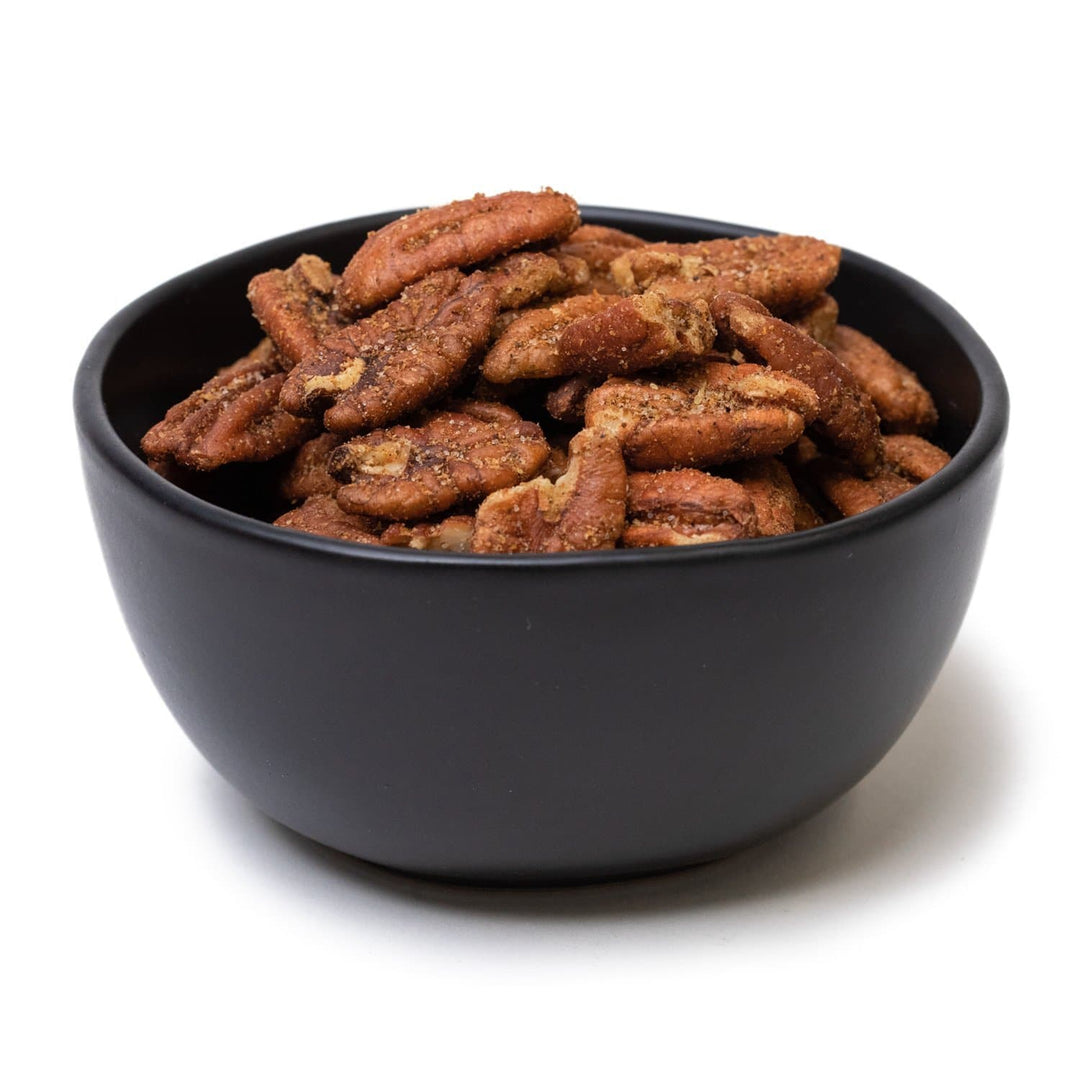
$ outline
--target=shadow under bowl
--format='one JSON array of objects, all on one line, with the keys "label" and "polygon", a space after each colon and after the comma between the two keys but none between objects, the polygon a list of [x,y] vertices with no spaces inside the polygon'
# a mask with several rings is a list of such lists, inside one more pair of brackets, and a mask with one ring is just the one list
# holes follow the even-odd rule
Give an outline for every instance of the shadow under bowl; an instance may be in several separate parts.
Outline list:
[{"label": "shadow under bowl", "polygon": [[[998,485],[1009,403],[1001,372],[987,347],[955,310],[921,284],[867,257],[846,251],[834,292],[845,322],[873,336],[920,374],[942,413],[937,438],[955,457],[945,469],[904,496],[864,515],[791,536],[679,548],[506,557],[365,547],[272,527],[266,468],[231,466],[193,494],[151,472],[137,451],[139,437],[173,403],[258,340],[244,294],[252,275],[313,251],[340,267],[372,230],[400,214],[392,212],[319,227],[263,243],[197,268],[152,291],[117,314],[92,341],[77,375],[75,409],[87,489],[109,572],[135,645],[166,703],[199,750],[224,777],[272,818],[325,845],[395,869],[458,880],[510,883],[591,881],[691,865],[732,853],[803,820],[849,790],[880,760],[917,712],[954,641],[972,593]],[[744,235],[763,231],[660,213],[584,207],[583,218],[669,241]]]}]

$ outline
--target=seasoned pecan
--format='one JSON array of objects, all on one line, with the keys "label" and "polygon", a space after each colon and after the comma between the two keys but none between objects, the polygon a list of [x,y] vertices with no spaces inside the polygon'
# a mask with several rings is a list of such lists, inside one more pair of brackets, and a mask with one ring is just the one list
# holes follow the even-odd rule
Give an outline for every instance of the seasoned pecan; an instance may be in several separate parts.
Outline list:
[{"label": "seasoned pecan", "polygon": [[838,360],[851,371],[856,380],[872,401],[881,419],[882,430],[889,433],[925,435],[933,430],[937,421],[937,412],[932,398],[914,373],[869,337],[850,327],[840,325],[836,328],[829,347]]},{"label": "seasoned pecan", "polygon": [[357,312],[366,312],[396,297],[404,287],[437,270],[472,266],[531,244],[547,242],[556,243],[568,237],[581,223],[577,205],[571,197],[546,189],[539,193],[509,192],[490,197],[477,194],[474,198],[422,210],[401,218],[370,234],[343,272],[339,293],[345,308]]},{"label": "seasoned pecan", "polygon": [[558,247],[558,251],[581,258],[587,264],[589,275],[587,280],[575,288],[581,294],[589,292],[614,293],[619,291],[610,273],[611,262],[629,250],[644,246],[646,242],[641,238],[611,227],[586,224],[577,229]]},{"label": "seasoned pecan", "polygon": [[329,473],[343,485],[336,491],[339,504],[348,512],[388,519],[411,520],[427,518],[537,475],[547,459],[550,450],[539,426],[523,421],[513,409],[496,403],[468,403],[458,412],[438,412],[420,427],[396,426],[353,439],[334,450],[329,459]]},{"label": "seasoned pecan", "polygon": [[331,452],[341,444],[343,437],[328,433],[324,433],[306,442],[298,449],[292,462],[279,483],[279,491],[283,498],[295,503],[301,502],[311,496],[319,494],[334,494],[340,484],[328,472],[328,459]]},{"label": "seasoned pecan", "polygon": [[368,318],[328,336],[312,362],[298,365],[290,375],[281,399],[286,408],[310,415],[329,405],[323,417],[326,429],[348,435],[389,423],[444,395],[459,381],[470,359],[488,344],[500,309],[529,302],[541,295],[570,287],[573,271],[562,261],[541,253],[517,253],[467,277],[454,270],[441,271],[408,288],[400,298]]},{"label": "seasoned pecan", "polygon": [[885,458],[886,465],[898,474],[916,483],[929,479],[944,467],[952,459],[948,453],[919,436],[911,434],[896,434],[884,436]]},{"label": "seasoned pecan", "polygon": [[626,252],[611,263],[611,276],[623,292],[636,292],[651,287],[680,299],[710,299],[717,291],[729,291],[749,295],[779,314],[805,307],[827,288],[838,272],[841,249],[809,237],[782,235],[709,240],[696,243],[657,243]]},{"label": "seasoned pecan", "polygon": [[570,297],[551,306],[527,310],[506,327],[487,352],[483,364],[483,377],[494,383],[508,383],[521,378],[549,378],[574,373],[559,352],[559,336],[576,319],[598,312],[620,300],[619,296],[592,294]]},{"label": "seasoned pecan", "polygon": [[781,462],[774,458],[763,458],[737,464],[731,468],[731,477],[738,482],[751,500],[756,512],[759,534],[763,536],[783,535],[821,524],[821,520],[814,509],[801,496],[789,472]]},{"label": "seasoned pecan", "polygon": [[586,403],[586,425],[606,430],[622,442],[628,463],[639,469],[658,469],[715,464],[774,454],[796,440],[817,412],[817,396],[808,386],[790,376],[757,365],[704,362],[652,381],[612,378],[590,394]]},{"label": "seasoned pecan", "polygon": [[318,494],[310,497],[300,506],[282,515],[274,521],[274,525],[324,536],[366,544],[380,544],[379,524],[369,518],[344,512],[332,495]]},{"label": "seasoned pecan", "polygon": [[679,469],[671,471],[631,473],[628,478],[627,524],[622,537],[623,546],[630,547],[668,546],[713,542],[757,536],[759,531],[755,506],[749,494],[735,481],[716,477],[695,469]]},{"label": "seasoned pecan", "polygon": [[254,315],[277,349],[284,371],[313,356],[326,334],[340,324],[333,294],[338,280],[327,263],[315,255],[301,255],[287,270],[270,270],[254,277],[248,286],[248,297]]},{"label": "seasoned pecan", "polygon": [[625,523],[626,470],[617,441],[599,429],[587,429],[577,434],[570,444],[570,463],[567,472],[554,483],[542,477],[489,495],[477,511],[472,550],[476,552],[513,553],[571,551],[614,547]]},{"label": "seasoned pecan", "polygon": [[730,292],[720,292],[710,302],[710,310],[716,323],[718,345],[739,349],[749,360],[759,360],[774,369],[794,376],[812,388],[818,396],[820,411],[814,430],[826,439],[842,456],[851,460],[863,475],[872,475],[882,464],[882,447],[878,416],[869,397],[862,390],[852,374],[827,349],[793,326],[771,316],[764,306],[749,297]]},{"label": "seasoned pecan", "polygon": [[386,546],[407,547],[417,550],[451,551],[460,552],[469,551],[474,529],[474,517],[467,515],[453,515],[436,522],[426,522],[408,525],[399,522],[390,524],[381,535],[381,543]]},{"label": "seasoned pecan", "polygon": [[829,293],[823,293],[820,297],[805,307],[787,317],[787,321],[822,345],[829,347],[836,329],[839,311],[838,303]]},{"label": "seasoned pecan", "polygon": [[579,375],[570,377],[549,392],[545,399],[545,407],[552,418],[561,422],[584,424],[585,403],[589,393],[599,385],[601,380],[597,378]]},{"label": "seasoned pecan", "polygon": [[843,517],[849,517],[883,504],[913,489],[915,484],[886,467],[870,478],[855,475],[847,464],[827,456],[822,456],[809,464],[808,472],[824,495]]},{"label": "seasoned pecan", "polygon": [[264,339],[249,355],[223,369],[200,388],[168,410],[163,420],[152,427],[142,439],[141,447],[149,459],[168,459],[193,469],[210,470],[229,463],[266,461],[296,447],[315,434],[316,425],[285,412],[278,404],[279,393],[285,378],[278,355],[269,339]]},{"label": "seasoned pecan", "polygon": [[598,312],[575,320],[558,337],[559,358],[565,362],[566,372],[589,375],[624,374],[661,365],[675,357],[686,358],[699,357],[712,347],[715,336],[715,328],[705,301],[686,302],[665,297],[653,292],[621,299]]}]

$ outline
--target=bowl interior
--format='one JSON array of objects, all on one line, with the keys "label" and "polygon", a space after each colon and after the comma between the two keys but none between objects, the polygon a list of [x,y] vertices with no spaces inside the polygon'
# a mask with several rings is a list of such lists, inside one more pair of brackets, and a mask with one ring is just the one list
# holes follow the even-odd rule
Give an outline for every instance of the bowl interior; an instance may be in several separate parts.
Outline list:
[{"label": "bowl interior", "polygon": [[[140,436],[172,406],[222,367],[248,352],[262,336],[246,300],[247,283],[255,274],[272,267],[285,267],[304,251],[320,255],[340,271],[368,233],[403,213],[397,211],[319,227],[251,247],[180,276],[139,300],[109,324],[116,329],[100,384],[108,419],[123,443],[137,456]],[[838,278],[830,290],[840,304],[840,321],[870,335],[916,372],[935,398],[942,419],[934,440],[955,456],[973,433],[983,405],[987,371],[980,372],[971,357],[974,346],[987,351],[965,322],[937,296],[904,275],[857,253],[845,252]],[[234,465],[185,481],[191,493],[218,506],[268,521],[283,510],[274,493],[279,465]],[[766,230],[656,213],[583,207],[583,220],[624,228],[651,240],[691,241],[708,237],[754,235]]]}]

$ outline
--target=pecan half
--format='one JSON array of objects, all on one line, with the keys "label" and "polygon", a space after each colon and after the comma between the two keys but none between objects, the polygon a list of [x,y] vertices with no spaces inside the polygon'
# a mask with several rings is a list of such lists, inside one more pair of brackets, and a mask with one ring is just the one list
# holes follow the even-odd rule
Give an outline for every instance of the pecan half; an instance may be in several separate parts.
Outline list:
[{"label": "pecan half", "polygon": [[787,317],[787,321],[822,345],[829,347],[836,329],[839,311],[839,304],[830,294],[825,293],[810,304]]},{"label": "pecan half", "polygon": [[895,434],[884,436],[885,462],[888,467],[900,475],[917,483],[928,479],[942,469],[951,459],[949,454],[920,436],[909,434]]},{"label": "pecan half", "polygon": [[301,255],[287,270],[270,270],[254,277],[249,284],[247,295],[255,317],[276,347],[280,357],[283,370],[287,370],[313,355],[328,332],[340,324],[333,294],[338,280],[327,263],[315,255]]},{"label": "pecan half", "polygon": [[622,537],[623,546],[631,547],[666,546],[715,542],[756,536],[759,532],[756,511],[750,495],[736,481],[715,477],[695,469],[680,469],[671,471],[631,473],[628,478],[627,524]]},{"label": "pecan half", "polygon": [[568,237],[581,222],[577,204],[571,197],[546,189],[538,193],[509,192],[489,197],[483,195],[406,215],[370,234],[344,270],[339,292],[343,305],[351,311],[366,312],[396,297],[404,287],[437,270],[475,265],[531,244],[556,243]]},{"label": "pecan half", "polygon": [[611,263],[612,278],[623,292],[636,292],[651,287],[680,299],[709,299],[720,290],[750,295],[777,313],[797,311],[811,302],[828,287],[838,272],[841,249],[810,237],[783,235],[708,240],[696,243],[657,243],[626,252]]},{"label": "pecan half", "polygon": [[325,432],[304,443],[297,451],[293,460],[279,482],[279,494],[288,501],[298,503],[314,495],[335,493],[340,484],[329,474],[328,461],[331,452],[341,444],[343,437]]},{"label": "pecan half", "polygon": [[469,403],[461,411],[437,413],[420,427],[397,426],[352,439],[331,452],[328,471],[343,484],[337,491],[337,501],[348,512],[388,519],[411,520],[427,518],[536,475],[546,462],[550,450],[540,427],[522,420],[512,408],[494,403]]},{"label": "pecan half", "polygon": [[600,384],[601,379],[585,376],[572,376],[547,393],[545,400],[545,408],[552,418],[561,422],[582,425],[584,421],[586,401],[589,393]]},{"label": "pecan half", "polygon": [[464,552],[469,550],[474,530],[474,517],[467,515],[453,515],[436,522],[426,522],[410,525],[392,522],[381,535],[381,543],[386,546],[407,547],[417,550],[426,550]]},{"label": "pecan half", "polygon": [[607,431],[622,442],[627,461],[637,469],[657,469],[716,464],[775,454],[801,436],[805,424],[817,415],[817,398],[814,391],[795,378],[753,364],[734,365],[709,361],[649,381],[612,378],[590,394],[586,403],[586,425]]},{"label": "pecan half", "polygon": [[747,358],[765,363],[775,370],[790,374],[812,388],[818,396],[820,409],[815,428],[842,456],[851,460],[860,472],[870,476],[880,467],[883,453],[878,416],[870,399],[863,391],[850,371],[839,362],[830,351],[793,326],[770,315],[763,305],[749,297],[730,292],[720,292],[710,302],[710,310],[716,323],[718,344],[740,350]]},{"label": "pecan half", "polygon": [[851,371],[858,383],[871,399],[880,417],[883,431],[893,433],[924,435],[933,430],[938,418],[933,399],[914,373],[869,337],[850,327],[836,326],[829,348],[840,362]]},{"label": "pecan half", "polygon": [[324,536],[366,544],[379,544],[379,525],[367,517],[346,513],[338,504],[332,495],[321,494],[311,496],[299,507],[287,512],[274,521],[274,525]]},{"label": "pecan half", "polygon": [[543,477],[489,495],[477,511],[472,550],[476,552],[507,553],[572,551],[614,547],[625,523],[626,470],[617,441],[598,429],[585,429],[570,442],[570,463],[566,473],[553,483]]},{"label": "pecan half", "polygon": [[454,270],[441,271],[408,288],[402,296],[382,310],[326,338],[312,363],[299,364],[290,375],[281,399],[286,408],[310,415],[327,406],[323,419],[326,429],[350,435],[389,423],[444,395],[459,381],[470,359],[488,344],[501,309],[526,303],[544,294],[567,288],[573,282],[574,267],[543,253],[517,253],[467,277]]},{"label": "pecan half", "polygon": [[783,464],[774,458],[765,458],[740,463],[732,468],[730,476],[738,482],[751,500],[757,516],[759,535],[766,536],[782,535],[812,527],[822,523],[820,516],[800,494],[790,474]]},{"label": "pecan half", "polygon": [[168,459],[193,469],[210,470],[229,463],[266,461],[296,447],[315,434],[316,426],[281,409],[278,402],[280,390],[285,380],[277,353],[269,339],[264,339],[250,354],[225,368],[185,399],[169,409],[163,419],[149,430],[141,441],[142,450],[149,459]]},{"label": "pecan half", "polygon": [[578,293],[597,292],[608,294],[619,292],[610,271],[611,262],[629,250],[644,246],[646,241],[636,236],[611,227],[587,224],[577,229],[558,247],[558,251],[583,259],[587,265],[589,273],[588,280],[576,287]]}]

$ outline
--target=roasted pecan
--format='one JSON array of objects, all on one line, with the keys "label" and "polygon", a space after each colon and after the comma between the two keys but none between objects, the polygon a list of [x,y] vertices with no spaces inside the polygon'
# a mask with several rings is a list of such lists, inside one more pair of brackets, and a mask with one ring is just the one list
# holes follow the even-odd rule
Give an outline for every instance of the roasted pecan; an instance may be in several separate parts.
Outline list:
[{"label": "roasted pecan", "polygon": [[274,521],[274,525],[324,536],[366,544],[379,544],[379,524],[366,517],[347,513],[338,504],[332,495],[320,494],[309,497],[301,506],[282,515]]},{"label": "roasted pecan", "polygon": [[622,537],[623,546],[630,547],[667,546],[713,542],[757,536],[759,530],[753,500],[738,482],[713,476],[695,469],[678,469],[673,471],[631,473],[628,478],[627,524]]},{"label": "roasted pecan", "polygon": [[332,402],[323,417],[326,429],[348,435],[389,423],[442,396],[457,383],[470,359],[489,343],[498,313],[505,307],[523,304],[544,294],[569,287],[573,271],[562,261],[541,253],[518,253],[465,277],[455,270],[441,271],[408,288],[400,298],[368,318],[328,336],[312,362],[298,365],[290,375],[281,399],[286,408],[310,415]]},{"label": "roasted pecan", "polygon": [[796,328],[770,315],[764,306],[751,298],[732,292],[720,292],[710,302],[710,310],[716,323],[718,345],[738,349],[748,360],[757,360],[799,379],[817,393],[820,410],[814,429],[865,475],[872,475],[882,464],[882,447],[878,416],[869,397],[863,392],[851,372],[838,361],[830,351]]},{"label": "roasted pecan", "polygon": [[423,210],[401,218],[370,234],[344,270],[339,293],[345,307],[356,312],[366,312],[396,297],[404,287],[433,272],[449,268],[472,266],[531,244],[560,242],[581,224],[577,204],[571,197],[546,189],[540,193],[510,192],[490,197],[478,195],[473,198]]},{"label": "roasted pecan", "polygon": [[642,294],[621,299],[598,312],[575,320],[558,337],[558,352],[567,372],[591,375],[624,374],[661,365],[675,357],[686,358],[699,357],[712,347],[715,336],[715,328],[705,301],[686,302],[647,292]]},{"label": "roasted pecan", "polygon": [[343,437],[325,432],[306,442],[298,449],[292,462],[279,483],[279,491],[283,498],[296,503],[318,494],[334,494],[340,484],[328,472],[328,459],[331,452],[342,443]]},{"label": "roasted pecan", "polygon": [[488,495],[477,512],[472,550],[478,552],[511,553],[582,550],[614,547],[625,522],[626,470],[617,441],[598,429],[585,429],[570,442],[570,463],[567,472],[555,482],[542,478]]},{"label": "roasted pecan", "polygon": [[774,458],[761,458],[732,466],[730,476],[739,483],[751,500],[756,512],[759,534],[763,536],[783,535],[821,524],[821,518],[799,492],[789,472],[781,462]]},{"label": "roasted pecan", "polygon": [[796,440],[817,412],[817,397],[811,389],[797,379],[758,365],[704,362],[651,381],[612,378],[590,394],[586,403],[586,425],[606,430],[622,442],[628,463],[639,469],[658,469],[715,464],[774,454]]},{"label": "roasted pecan", "polygon": [[885,458],[886,465],[898,474],[916,483],[929,479],[944,467],[952,459],[948,453],[919,436],[911,434],[895,434],[884,436]]},{"label": "roasted pecan", "polygon": [[786,317],[787,321],[822,345],[829,347],[837,326],[839,307],[837,301],[829,293],[825,293],[805,307]]},{"label": "roasted pecan", "polygon": [[417,550],[451,551],[460,552],[469,551],[474,529],[474,517],[467,515],[453,515],[436,522],[426,522],[410,525],[392,522],[381,535],[381,543],[386,546],[407,547]]},{"label": "roasted pecan", "polygon": [[588,394],[600,384],[600,379],[587,376],[572,376],[547,393],[545,400],[545,406],[550,416],[560,422],[584,424],[585,405]]},{"label": "roasted pecan", "polygon": [[619,291],[610,273],[610,264],[617,258],[631,249],[644,246],[646,242],[640,238],[611,227],[586,224],[577,229],[558,247],[558,251],[581,258],[587,264],[589,275],[587,281],[577,286],[576,291],[580,293],[591,292],[614,293]]},{"label": "roasted pecan", "polygon": [[914,373],[869,337],[850,327],[837,325],[829,347],[840,362],[851,371],[856,380],[872,401],[881,419],[882,430],[892,433],[925,435],[933,430],[937,421],[937,412],[932,398]]},{"label": "roasted pecan", "polygon": [[550,378],[573,373],[559,351],[559,339],[563,331],[577,319],[599,312],[619,301],[619,296],[594,294],[570,297],[550,306],[524,311],[506,327],[487,352],[483,364],[483,377],[494,383],[507,383],[520,379]]},{"label": "roasted pecan", "polygon": [[550,450],[539,426],[523,421],[513,409],[496,403],[468,403],[459,411],[437,413],[420,427],[397,426],[353,439],[334,450],[329,459],[330,474],[342,483],[336,494],[339,504],[348,512],[388,519],[411,520],[427,518],[537,475],[547,459]]},{"label": "roasted pecan", "polygon": [[283,370],[288,370],[305,359],[313,357],[323,338],[340,323],[332,295],[338,280],[327,263],[315,255],[300,256],[288,269],[267,271],[253,278],[248,286],[248,297],[254,315],[278,350]]},{"label": "roasted pecan", "polygon": [[140,443],[149,459],[168,459],[190,468],[209,470],[228,463],[265,461],[294,448],[315,434],[317,426],[281,410],[277,401],[285,378],[277,353],[269,339],[264,339],[249,355],[222,370],[188,397],[168,410],[163,420],[150,429]]},{"label": "roasted pecan", "polygon": [[626,252],[611,263],[611,276],[623,292],[636,292],[651,287],[680,299],[710,299],[717,291],[729,291],[749,295],[779,314],[803,308],[822,293],[837,275],[841,249],[809,237],[782,235],[709,240],[696,243],[657,243]]}]

